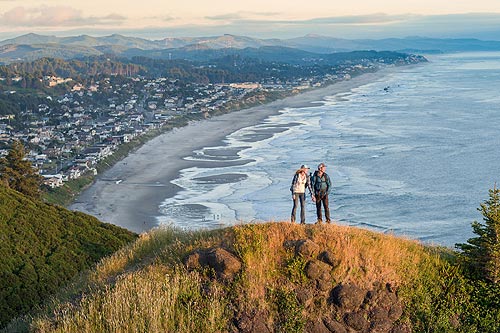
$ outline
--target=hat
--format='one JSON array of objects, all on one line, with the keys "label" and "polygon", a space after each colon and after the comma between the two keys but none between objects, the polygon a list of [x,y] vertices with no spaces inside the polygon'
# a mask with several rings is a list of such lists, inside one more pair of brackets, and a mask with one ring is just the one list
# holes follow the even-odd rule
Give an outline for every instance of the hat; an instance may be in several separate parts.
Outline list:
[{"label": "hat", "polygon": [[305,165],[301,165],[301,169],[310,169],[307,165],[303,164]]},{"label": "hat", "polygon": [[325,168],[326,166],[326,164],[322,163],[321,162],[318,166],[318,170],[319,169],[324,166]]}]

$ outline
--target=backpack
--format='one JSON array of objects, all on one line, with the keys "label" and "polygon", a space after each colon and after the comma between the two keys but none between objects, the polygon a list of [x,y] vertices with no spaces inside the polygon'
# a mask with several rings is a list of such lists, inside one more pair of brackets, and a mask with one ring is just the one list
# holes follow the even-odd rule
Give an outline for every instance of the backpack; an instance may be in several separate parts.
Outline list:
[{"label": "backpack", "polygon": [[[315,193],[324,192],[328,192],[330,184],[329,183],[329,176],[325,173],[324,172],[323,177],[318,176],[318,171],[315,171],[313,175],[311,177],[311,184]],[[325,188],[323,188],[323,184],[325,184]]]}]

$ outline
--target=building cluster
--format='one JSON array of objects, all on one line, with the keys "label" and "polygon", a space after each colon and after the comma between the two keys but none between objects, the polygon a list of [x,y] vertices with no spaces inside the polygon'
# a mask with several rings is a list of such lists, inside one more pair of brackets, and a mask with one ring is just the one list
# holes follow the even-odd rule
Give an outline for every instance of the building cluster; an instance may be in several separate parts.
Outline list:
[{"label": "building cluster", "polygon": [[[73,85],[63,96],[48,96],[45,103],[38,104],[35,108],[24,110],[21,115],[0,115],[0,156],[8,154],[8,148],[13,140],[21,140],[29,149],[28,157],[44,177],[46,185],[52,187],[59,187],[66,181],[78,178],[88,172],[96,172],[96,165],[101,161],[115,152],[119,146],[154,129],[159,129],[181,117],[196,114],[208,117],[214,112],[239,107],[242,102],[246,105],[265,102],[267,92],[282,91],[296,92],[340,80],[349,78],[349,67],[343,73],[329,74],[321,77],[303,78],[286,81],[271,77],[261,82],[253,82],[225,84],[206,84],[184,83],[166,78],[151,79],[139,76],[130,78],[111,76],[85,86],[68,78],[54,77],[44,77],[47,86],[51,87],[63,83]],[[0,93],[15,94],[17,91],[5,91]]]}]

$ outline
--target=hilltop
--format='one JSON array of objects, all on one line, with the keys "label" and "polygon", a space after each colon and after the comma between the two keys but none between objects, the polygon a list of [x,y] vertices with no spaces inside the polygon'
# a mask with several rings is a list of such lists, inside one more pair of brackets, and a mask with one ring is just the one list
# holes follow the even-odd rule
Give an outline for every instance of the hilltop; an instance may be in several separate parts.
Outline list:
[{"label": "hilltop", "polygon": [[80,272],[90,267],[103,257],[111,254],[136,238],[135,234],[117,226],[103,223],[91,216],[31,199],[0,184],[0,327],[4,326],[12,318],[27,312],[52,296]]},{"label": "hilltop", "polygon": [[10,325],[8,331],[66,332],[401,332],[495,332],[498,328],[499,311],[481,298],[480,285],[466,278],[455,262],[456,253],[446,249],[424,246],[418,242],[351,227],[336,225],[300,225],[285,223],[245,224],[219,230],[188,232],[170,228],[156,229],[141,235],[137,241],[103,260],[57,299],[32,318],[20,319]]}]

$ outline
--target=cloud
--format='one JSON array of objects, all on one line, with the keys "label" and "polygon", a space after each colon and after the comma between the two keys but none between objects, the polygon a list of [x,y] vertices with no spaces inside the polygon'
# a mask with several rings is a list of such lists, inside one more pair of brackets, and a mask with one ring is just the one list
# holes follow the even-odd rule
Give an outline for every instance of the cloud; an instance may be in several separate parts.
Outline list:
[{"label": "cloud", "polygon": [[243,21],[252,20],[251,17],[265,17],[276,16],[280,14],[277,12],[256,12],[240,11],[240,12],[221,14],[223,15],[206,16],[205,19],[215,21]]},{"label": "cloud", "polygon": [[157,15],[153,16],[146,16],[141,18],[141,20],[148,22],[172,22],[179,19],[180,18],[172,16],[166,15]]},{"label": "cloud", "polygon": [[[319,17],[299,20],[283,19],[282,13],[241,11],[214,16],[208,16],[193,23],[183,22],[182,18],[159,14],[154,16],[137,19],[132,26],[129,19],[115,14],[104,16],[85,16],[79,11],[69,7],[60,7],[42,7],[35,9],[27,9],[20,7],[0,15],[0,36],[13,37],[21,32],[25,33],[39,30],[55,32],[56,35],[67,35],[71,33],[104,35],[114,33],[138,36],[149,39],[154,38],[160,39],[168,36],[187,37],[197,37],[205,35],[213,35],[232,34],[263,38],[289,38],[313,34],[342,38],[378,38],[417,36],[444,38],[474,38],[494,40],[500,40],[500,13],[480,13],[437,15],[417,15],[409,14],[391,15],[380,13],[368,15],[339,16]],[[8,29],[16,31],[6,35]]]},{"label": "cloud", "polygon": [[411,14],[394,15],[390,15],[382,13],[378,13],[366,15],[324,17],[298,20],[264,19],[258,17],[269,17],[278,16],[280,13],[272,12],[237,12],[205,17],[205,19],[213,21],[224,21],[236,24],[252,24],[256,25],[261,24],[276,24],[299,25],[316,25],[320,24],[335,25],[352,25],[375,24],[389,24],[417,19],[421,16],[417,15]]},{"label": "cloud", "polygon": [[381,13],[366,15],[346,16],[313,18],[302,20],[275,20],[255,19],[245,18],[241,15],[235,13],[208,18],[214,20],[229,20],[232,24],[261,25],[279,25],[296,26],[329,25],[371,25],[392,24],[412,21],[420,18],[421,16],[412,14],[392,15]]},{"label": "cloud", "polygon": [[[253,16],[249,13],[239,12],[217,16],[206,17],[212,24],[203,26],[203,34],[232,33],[243,34],[254,36],[271,38],[276,37],[289,37],[305,35],[310,33],[343,38],[380,38],[413,36],[417,35],[441,38],[486,38],[499,41],[500,35],[494,35],[500,25],[500,13],[469,13],[463,14],[429,15],[406,14],[390,15],[382,13],[362,15],[319,17],[299,20],[283,19],[276,19],[280,16],[261,17]],[[200,29],[200,26],[169,27],[170,32],[187,34],[189,30]]]},{"label": "cloud", "polygon": [[315,18],[307,20],[297,21],[293,23],[302,24],[336,24],[345,25],[343,24],[352,25],[379,24],[389,24],[406,21],[413,20],[419,17],[419,16],[411,14],[397,15],[389,15],[382,13],[377,13],[375,14],[365,15],[345,16],[333,17]]},{"label": "cloud", "polygon": [[83,16],[81,11],[75,9],[67,6],[42,6],[37,8],[16,7],[0,15],[0,25],[11,27],[69,27],[82,26],[105,25],[115,25],[123,23],[126,19],[125,17],[115,14],[98,17],[94,16]]},{"label": "cloud", "polygon": [[205,17],[206,19],[215,21],[238,20],[243,19],[242,15],[239,13],[230,13],[226,14],[213,16],[209,16]]}]

